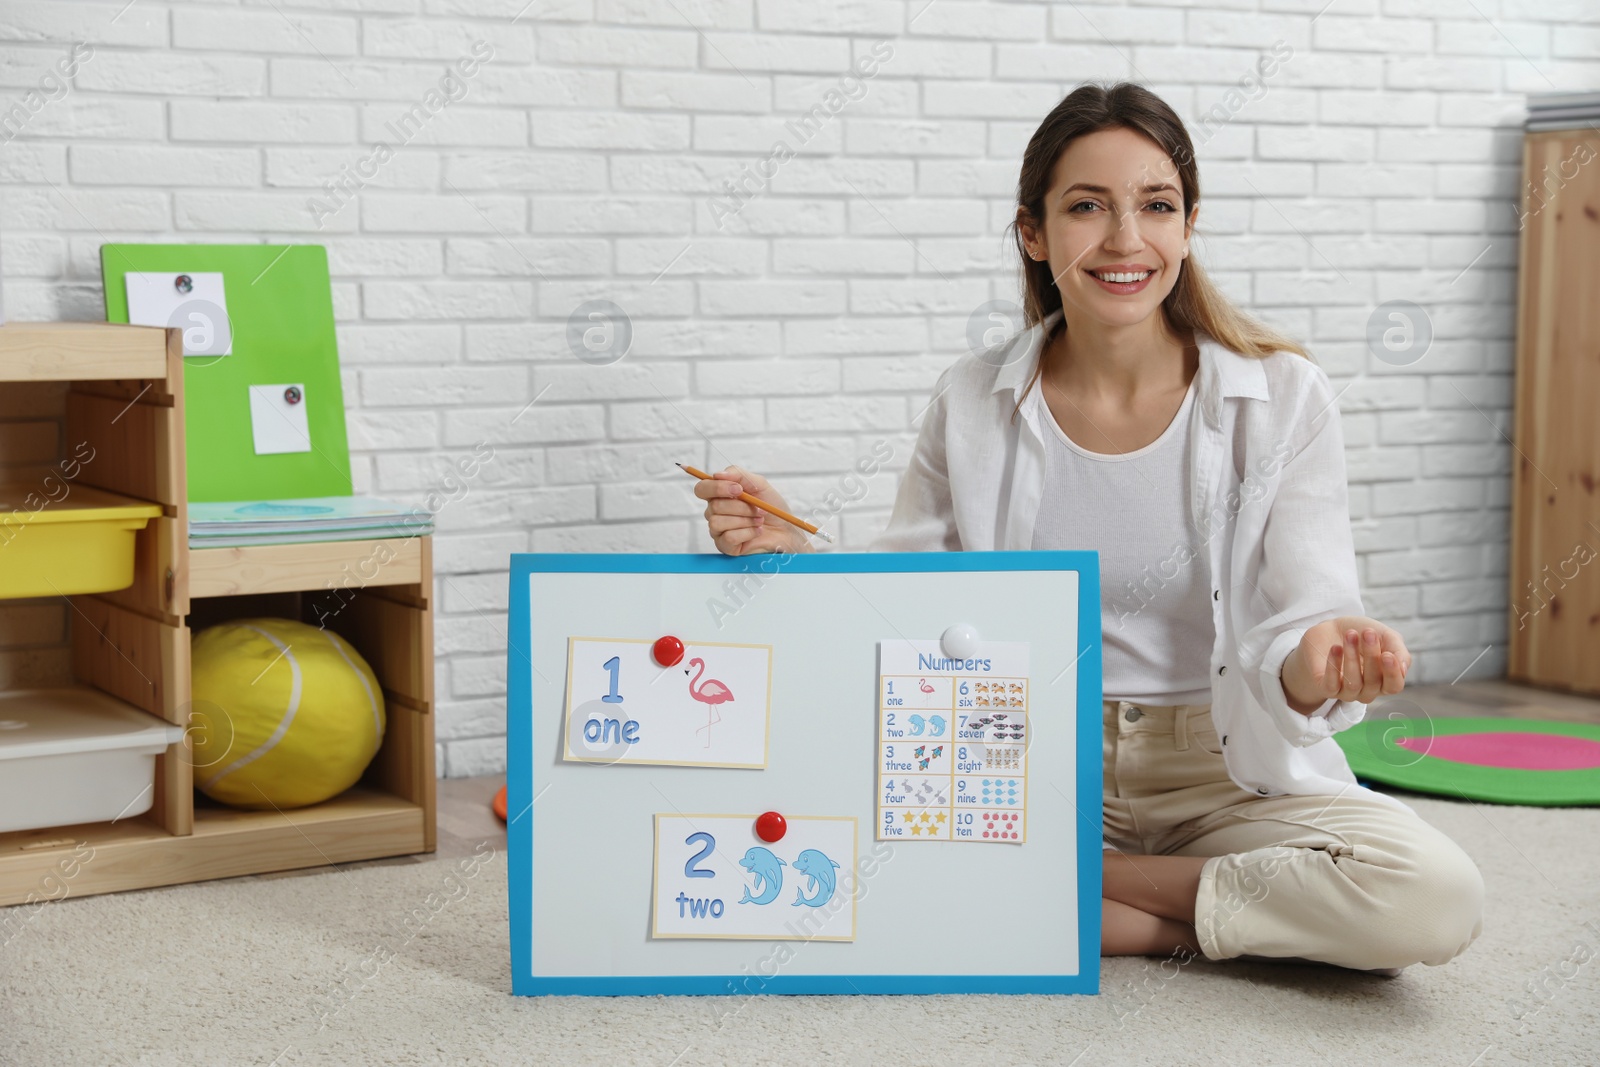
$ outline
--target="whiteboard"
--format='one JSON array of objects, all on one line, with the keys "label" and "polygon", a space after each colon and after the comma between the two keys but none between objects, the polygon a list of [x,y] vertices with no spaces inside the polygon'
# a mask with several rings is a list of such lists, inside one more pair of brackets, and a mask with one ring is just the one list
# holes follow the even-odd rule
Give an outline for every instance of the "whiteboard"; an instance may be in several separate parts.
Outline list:
[{"label": "whiteboard", "polygon": [[[1096,553],[1055,552],[833,553],[735,558],[718,555],[513,554],[508,625],[508,832],[513,993],[520,994],[1098,993],[1102,819],[1100,612]],[[1031,683],[1027,840],[1021,844],[876,840],[879,648],[882,642],[936,640],[953,624],[970,624],[983,641],[1027,642]],[[769,749],[765,769],[583,763],[563,760],[569,638],[581,635],[652,641],[668,633],[684,639],[772,646]],[[856,819],[858,855],[878,857],[872,871],[853,881],[854,937],[848,941],[685,940],[651,938],[656,816],[686,813],[766,813]]]}]

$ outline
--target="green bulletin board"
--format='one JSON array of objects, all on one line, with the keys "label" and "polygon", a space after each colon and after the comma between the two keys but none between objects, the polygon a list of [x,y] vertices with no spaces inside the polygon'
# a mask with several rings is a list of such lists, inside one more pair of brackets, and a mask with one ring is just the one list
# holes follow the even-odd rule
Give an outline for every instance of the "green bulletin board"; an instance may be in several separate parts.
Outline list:
[{"label": "green bulletin board", "polygon": [[[231,355],[185,356],[184,376],[189,500],[197,502],[240,501],[352,495],[352,482],[326,251],[321,245],[104,244],[101,251],[107,322],[129,322],[127,273],[222,274],[232,342]],[[302,384],[310,451],[256,454],[249,387],[279,383]],[[185,305],[168,324],[189,330],[205,312]]]}]

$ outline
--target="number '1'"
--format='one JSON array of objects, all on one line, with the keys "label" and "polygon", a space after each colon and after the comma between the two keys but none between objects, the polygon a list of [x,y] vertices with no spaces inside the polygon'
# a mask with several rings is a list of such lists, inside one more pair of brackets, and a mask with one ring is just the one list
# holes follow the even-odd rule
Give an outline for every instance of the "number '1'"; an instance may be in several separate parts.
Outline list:
[{"label": "number '1'", "polygon": [[602,665],[609,673],[609,693],[600,699],[607,703],[620,703],[623,699],[617,691],[620,662],[619,656],[613,656]]}]

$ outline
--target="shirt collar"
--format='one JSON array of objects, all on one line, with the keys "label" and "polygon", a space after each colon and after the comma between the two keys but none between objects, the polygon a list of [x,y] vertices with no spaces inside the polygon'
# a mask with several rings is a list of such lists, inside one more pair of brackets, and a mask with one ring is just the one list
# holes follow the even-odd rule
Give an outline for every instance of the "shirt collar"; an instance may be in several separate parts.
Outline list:
[{"label": "shirt collar", "polygon": [[[1222,345],[1202,330],[1195,330],[1200,350],[1198,400],[1207,421],[1214,427],[1221,426],[1221,403],[1223,399],[1236,397],[1264,400],[1269,399],[1267,375],[1260,359],[1241,355]],[[989,361],[999,363],[991,393],[1010,390],[1015,398],[1032,378],[1041,352],[1043,339],[1063,317],[1063,309],[1057,308],[1038,323],[1007,341],[988,355]]]}]

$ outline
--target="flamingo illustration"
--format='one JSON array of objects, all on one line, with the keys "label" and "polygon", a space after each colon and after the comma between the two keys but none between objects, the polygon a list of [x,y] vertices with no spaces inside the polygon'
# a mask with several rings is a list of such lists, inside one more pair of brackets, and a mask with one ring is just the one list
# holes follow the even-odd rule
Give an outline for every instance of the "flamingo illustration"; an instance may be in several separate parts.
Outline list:
[{"label": "flamingo illustration", "polygon": [[922,693],[930,693],[934,691],[934,687],[933,687],[927,683],[926,679],[919,679],[919,688]]},{"label": "flamingo illustration", "polygon": [[[705,726],[697,728],[696,732],[703,730],[708,734],[705,747],[710,748],[710,727],[721,721],[715,705],[734,700],[732,692],[724,683],[716,679],[701,680],[705,670],[705,661],[698,657],[690,660],[689,667],[699,667],[689,683],[690,696],[695,700],[708,705],[708,720]],[[690,672],[685,668],[685,675]]]}]

